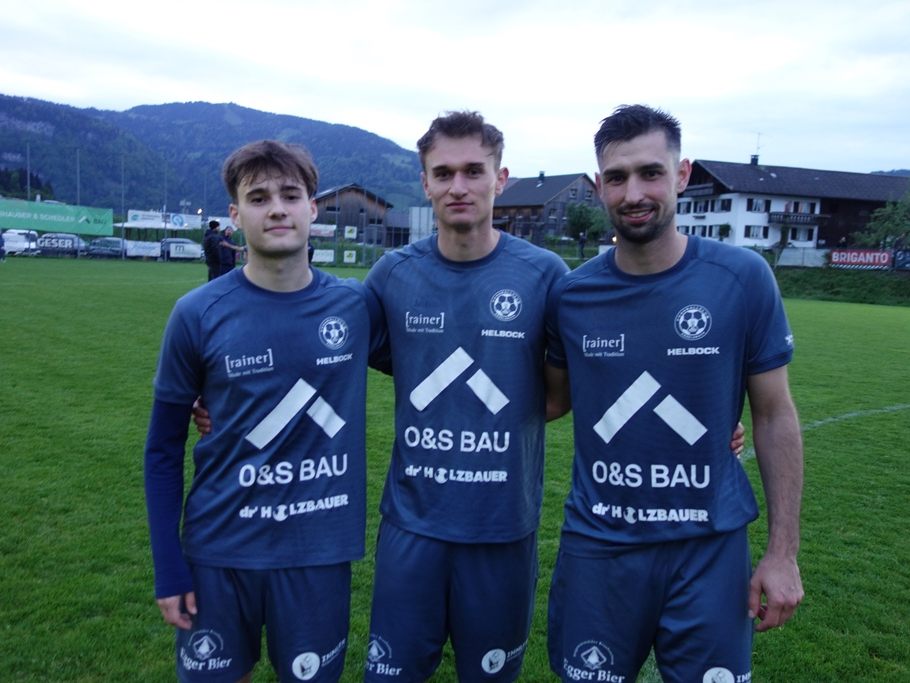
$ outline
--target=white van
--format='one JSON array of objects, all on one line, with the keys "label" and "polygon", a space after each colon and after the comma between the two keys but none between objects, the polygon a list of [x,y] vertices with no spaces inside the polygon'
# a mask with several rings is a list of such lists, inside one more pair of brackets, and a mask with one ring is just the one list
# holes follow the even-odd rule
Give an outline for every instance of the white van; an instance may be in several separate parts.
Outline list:
[{"label": "white van", "polygon": [[4,246],[7,255],[34,255],[39,253],[38,242],[38,232],[31,230],[10,229],[3,232]]}]

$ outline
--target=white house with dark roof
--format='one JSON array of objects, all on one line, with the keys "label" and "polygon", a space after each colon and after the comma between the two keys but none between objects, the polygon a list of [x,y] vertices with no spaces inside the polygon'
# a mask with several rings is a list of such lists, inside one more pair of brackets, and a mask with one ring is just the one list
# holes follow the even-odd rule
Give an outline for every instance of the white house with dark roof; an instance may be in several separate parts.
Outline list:
[{"label": "white house with dark roof", "polygon": [[695,159],[689,184],[677,201],[677,228],[680,232],[718,239],[740,246],[770,247],[780,244],[783,236],[787,246],[812,248],[836,246],[842,239],[849,240],[850,234],[864,229],[874,211],[890,201],[898,201],[910,191],[910,178],[896,175],[857,173],[762,165],[754,155],[750,164]]}]

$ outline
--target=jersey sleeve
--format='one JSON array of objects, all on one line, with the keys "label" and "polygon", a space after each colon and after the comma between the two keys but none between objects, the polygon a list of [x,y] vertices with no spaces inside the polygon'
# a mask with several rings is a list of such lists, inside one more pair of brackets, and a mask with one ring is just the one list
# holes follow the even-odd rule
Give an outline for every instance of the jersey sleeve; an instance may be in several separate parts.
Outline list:
[{"label": "jersey sleeve", "polygon": [[382,294],[384,285],[391,259],[390,255],[384,255],[374,265],[368,273],[364,283],[367,293],[367,304],[370,311],[371,325],[371,338],[369,363],[370,367],[386,374],[392,374],[392,361],[386,313],[382,304]]},{"label": "jersey sleeve", "polygon": [[365,299],[370,321],[370,350],[369,363],[370,367],[390,375],[392,371],[391,353],[388,330],[385,314],[379,298],[374,290],[368,286],[364,286],[364,293]]},{"label": "jersey sleeve", "polygon": [[559,330],[559,302],[565,287],[566,276],[562,276],[553,286],[548,293],[545,312],[546,356],[546,362],[554,367],[563,368],[567,367],[565,350]]},{"label": "jersey sleeve", "polygon": [[171,404],[156,400],[153,405],[144,456],[144,477],[147,511],[155,579],[155,597],[160,598],[183,594],[192,590],[192,581],[189,568],[183,555],[179,530],[183,499],[184,481],[183,472],[185,447],[192,404]]},{"label": "jersey sleeve", "polygon": [[173,310],[165,328],[154,384],[155,398],[165,402],[178,404],[191,403],[200,395],[204,373],[201,359],[198,349],[198,325],[194,322],[195,317],[191,315],[184,299],[180,300]]},{"label": "jersey sleeve", "polygon": [[756,254],[750,267],[750,286],[747,294],[751,301],[751,326],[747,350],[746,367],[748,375],[760,374],[787,364],[792,360],[793,350],[793,336],[787,318],[778,286],[770,267],[764,259]]}]

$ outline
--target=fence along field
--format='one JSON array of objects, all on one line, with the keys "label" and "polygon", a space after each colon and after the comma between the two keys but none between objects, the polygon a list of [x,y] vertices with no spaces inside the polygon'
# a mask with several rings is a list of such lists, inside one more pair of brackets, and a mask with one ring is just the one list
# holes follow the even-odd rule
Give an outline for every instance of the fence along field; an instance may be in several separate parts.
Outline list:
[{"label": "fence along field", "polygon": [[[165,320],[176,298],[205,279],[204,266],[198,264],[9,258],[0,268],[2,351],[0,394],[0,629],[0,679],[14,681],[173,681],[173,638],[154,605],[142,486],[142,456],[156,356]],[[807,598],[792,622],[783,629],[756,637],[753,681],[910,681],[910,544],[905,536],[910,480],[906,442],[910,420],[910,308],[791,300],[787,304],[798,345],[790,379],[804,429],[806,468],[801,565]],[[522,681],[551,681],[545,654],[546,593],[555,553],[571,458],[571,417],[550,424],[544,516],[540,532],[541,566],[537,609]],[[392,436],[392,389],[388,379],[371,372],[369,411],[369,549],[375,537],[378,502]],[[356,562],[349,654],[344,681],[360,681],[367,639],[372,561]],[[764,516],[750,528],[755,557],[764,549]],[[449,656],[433,680],[455,681]],[[259,666],[254,681],[275,681],[267,666]],[[756,463],[747,455],[744,466],[758,484]],[[660,680],[650,668],[640,680]]]}]

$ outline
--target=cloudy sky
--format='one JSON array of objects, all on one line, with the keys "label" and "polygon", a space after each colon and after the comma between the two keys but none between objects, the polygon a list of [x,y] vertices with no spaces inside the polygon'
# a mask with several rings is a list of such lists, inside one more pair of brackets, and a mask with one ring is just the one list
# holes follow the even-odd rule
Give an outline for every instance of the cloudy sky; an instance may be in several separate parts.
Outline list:
[{"label": "cloudy sky", "polygon": [[217,0],[157,0],[143,3],[73,0],[4,1],[0,31],[0,93],[32,97],[80,107],[122,110],[138,105],[188,101],[231,102],[257,109],[361,127],[411,149],[434,116],[451,109],[477,109],[506,134],[505,162],[514,176],[594,171],[592,139],[599,120],[623,103],[646,103],[666,109],[683,122],[683,153],[690,158],[745,162],[757,152],[766,164],[862,172],[910,167],[910,3],[906,0],[748,0],[564,0],[560,2],[531,0]]}]

